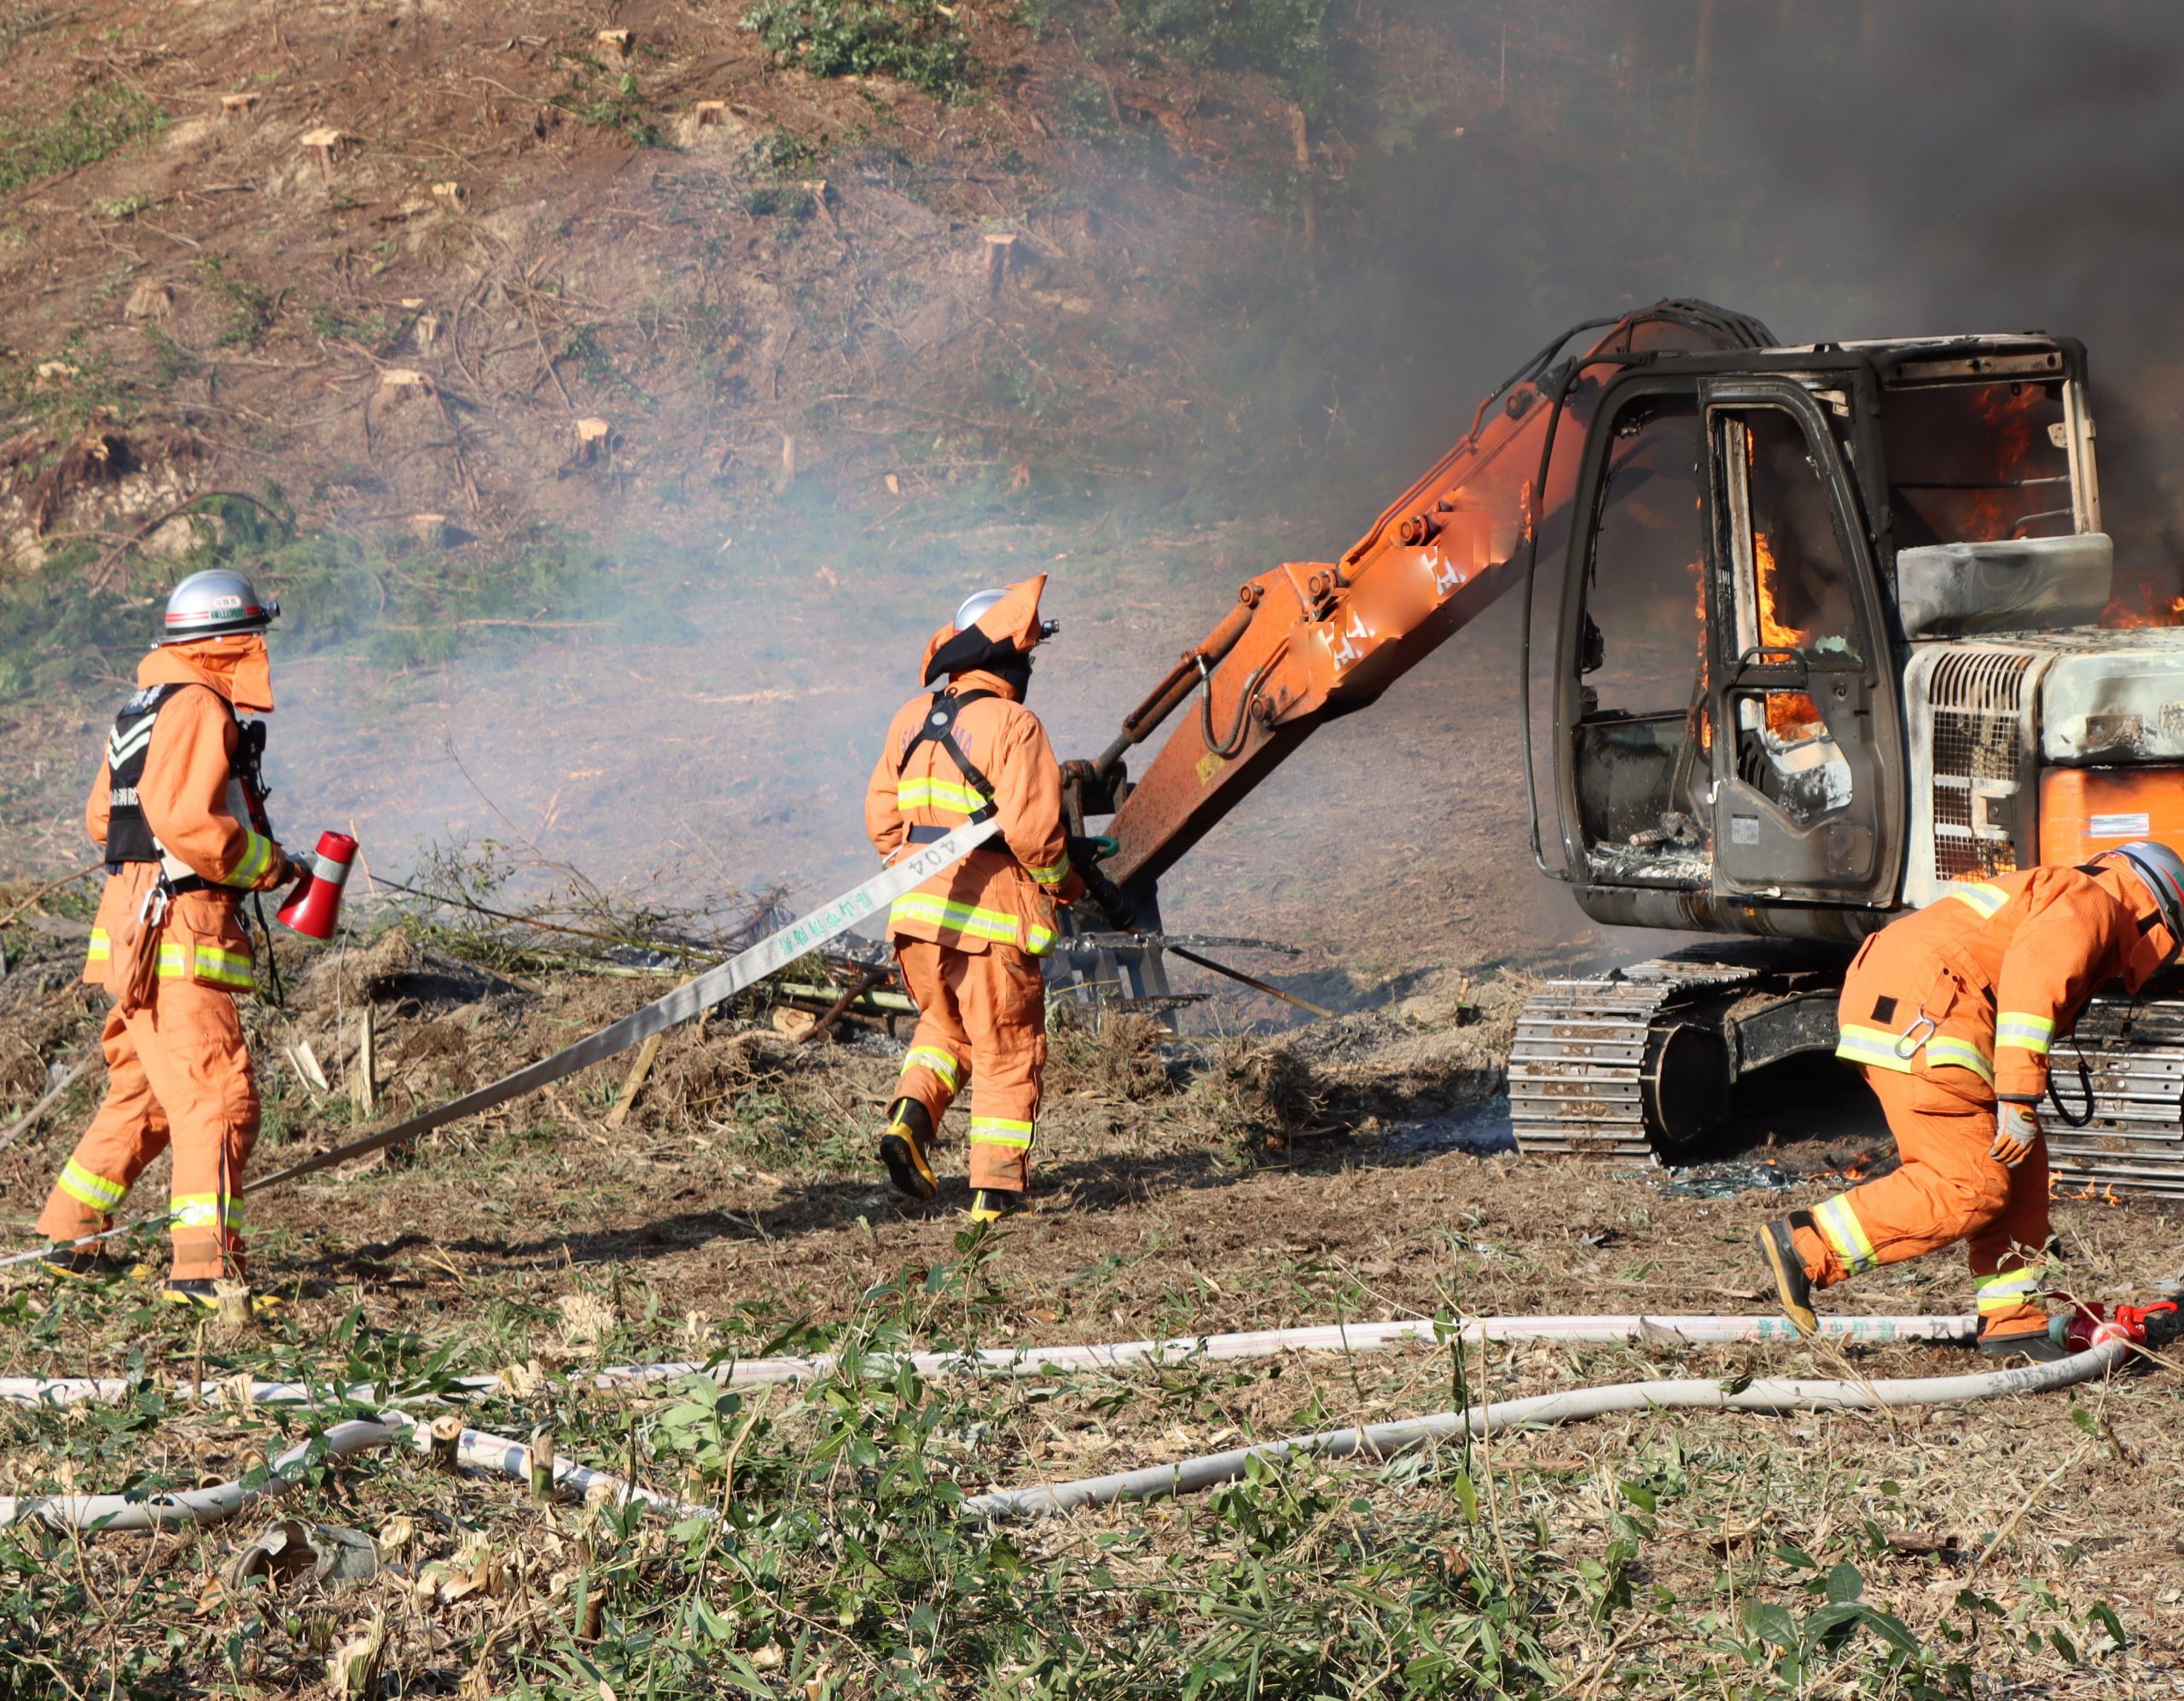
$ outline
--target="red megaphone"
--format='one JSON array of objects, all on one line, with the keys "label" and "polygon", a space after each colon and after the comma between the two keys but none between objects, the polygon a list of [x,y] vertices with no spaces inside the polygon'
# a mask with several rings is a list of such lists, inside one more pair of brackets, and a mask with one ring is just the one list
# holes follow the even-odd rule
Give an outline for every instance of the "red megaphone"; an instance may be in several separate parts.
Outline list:
[{"label": "red megaphone", "polygon": [[330,830],[321,834],[313,859],[313,870],[299,882],[276,916],[282,924],[307,937],[323,941],[332,938],[335,931],[342,892],[358,846],[356,838]]}]

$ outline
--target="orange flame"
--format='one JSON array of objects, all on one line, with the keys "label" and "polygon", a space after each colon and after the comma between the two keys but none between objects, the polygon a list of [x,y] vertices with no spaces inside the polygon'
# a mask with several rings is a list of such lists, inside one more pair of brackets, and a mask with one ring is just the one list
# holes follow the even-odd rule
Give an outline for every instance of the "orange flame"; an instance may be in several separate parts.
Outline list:
[{"label": "orange flame", "polygon": [[1763,530],[1753,534],[1761,644],[1770,648],[1798,648],[1809,636],[1805,630],[1787,625],[1778,615],[1776,582],[1779,568],[1769,537]]},{"label": "orange flame", "polygon": [[[1808,630],[1789,625],[1779,613],[1777,586],[1779,566],[1769,534],[1755,530],[1753,539],[1761,643],[1768,648],[1792,649],[1802,647],[1809,636]],[[1805,693],[1786,691],[1768,693],[1765,700],[1766,729],[1780,742],[1790,743],[1823,735],[1827,728],[1815,702]]]}]

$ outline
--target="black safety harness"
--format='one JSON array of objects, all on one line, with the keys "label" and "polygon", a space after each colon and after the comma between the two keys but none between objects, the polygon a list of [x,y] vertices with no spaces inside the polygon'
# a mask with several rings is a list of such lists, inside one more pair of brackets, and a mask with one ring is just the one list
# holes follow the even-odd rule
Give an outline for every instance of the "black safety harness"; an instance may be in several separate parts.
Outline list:
[{"label": "black safety harness", "polygon": [[[922,743],[939,744],[982,801],[981,807],[968,817],[973,823],[990,820],[996,811],[994,785],[970,758],[956,735],[956,723],[963,707],[979,700],[1001,697],[999,693],[979,688],[959,694],[950,688],[935,693],[916,732],[905,744],[897,764],[898,782],[912,754]],[[908,827],[908,842],[920,845],[935,843],[955,828],[950,827],[916,825]]]},{"label": "black safety harness", "polygon": [[[161,872],[146,898],[146,917],[161,917],[174,897],[203,890],[232,891],[183,868],[161,847],[142,807],[140,787],[158,715],[167,702],[187,685],[176,682],[144,688],[127,699],[118,713],[107,746],[109,788],[106,869],[111,876],[130,863],[160,863]],[[238,719],[238,742],[230,761],[230,776],[239,786],[251,827],[265,839],[273,836],[264,804],[269,791],[261,771],[267,731],[264,721]],[[252,906],[260,933],[265,938],[272,1002],[281,1003],[283,992],[261,901],[253,891]]]}]

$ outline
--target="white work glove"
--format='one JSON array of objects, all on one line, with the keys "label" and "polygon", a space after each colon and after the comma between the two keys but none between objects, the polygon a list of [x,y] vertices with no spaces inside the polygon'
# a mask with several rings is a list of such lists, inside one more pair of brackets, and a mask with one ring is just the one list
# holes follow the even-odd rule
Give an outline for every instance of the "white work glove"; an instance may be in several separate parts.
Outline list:
[{"label": "white work glove", "polygon": [[2011,1170],[2016,1169],[2030,1153],[2042,1130],[2034,1106],[2004,1100],[1997,1105],[1995,1135],[1989,1155]]}]

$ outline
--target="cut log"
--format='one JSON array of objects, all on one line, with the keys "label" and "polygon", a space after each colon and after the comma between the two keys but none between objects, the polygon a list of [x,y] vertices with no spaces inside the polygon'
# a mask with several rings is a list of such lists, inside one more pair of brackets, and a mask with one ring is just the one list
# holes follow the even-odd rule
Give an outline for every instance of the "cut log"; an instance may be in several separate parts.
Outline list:
[{"label": "cut log", "polygon": [[239,92],[223,95],[220,102],[221,117],[224,121],[248,119],[261,97],[257,92]]},{"label": "cut log", "polygon": [[467,200],[467,193],[459,181],[450,180],[433,183],[431,186],[431,192],[435,200],[450,212],[460,212],[464,209]]},{"label": "cut log", "polygon": [[597,31],[595,35],[595,42],[621,57],[627,57],[633,49],[633,32],[628,28],[607,28]]}]

